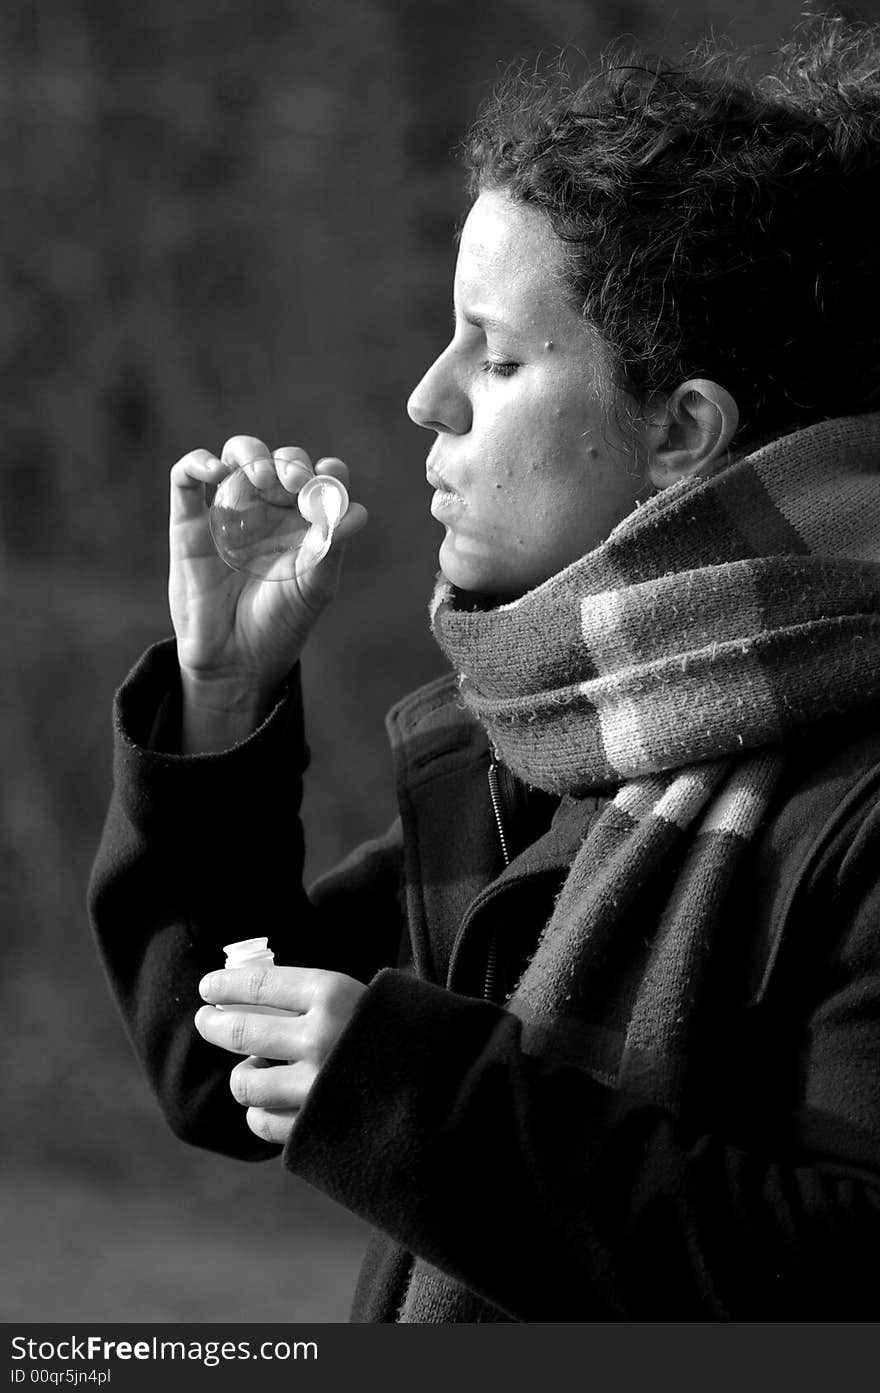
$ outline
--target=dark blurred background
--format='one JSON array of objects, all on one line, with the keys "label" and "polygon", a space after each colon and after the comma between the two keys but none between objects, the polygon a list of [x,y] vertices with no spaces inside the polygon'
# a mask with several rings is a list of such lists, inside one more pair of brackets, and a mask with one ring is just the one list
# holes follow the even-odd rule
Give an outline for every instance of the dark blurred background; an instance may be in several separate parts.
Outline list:
[{"label": "dark blurred background", "polygon": [[[93,953],[82,902],[109,790],[111,692],[147,644],[169,633],[165,599],[167,471],[182,453],[242,433],[346,458],[372,524],[349,548],[342,594],[309,650],[305,671],[313,758],[307,800],[311,874],[319,872],[394,815],[381,718],[397,695],[442,670],[424,618],[441,532],[429,516],[423,463],[430,440],[405,418],[405,398],[448,334],[454,230],[464,188],[453,150],[502,63],[576,45],[589,55],[624,34],[670,54],[712,30],[756,51],[757,65],[800,18],[803,0],[713,0],[670,7],[656,0],[244,0],[6,0],[0,12],[0,368],[3,384],[0,562],[3,628],[0,704],[4,1069],[1,1318],[7,1320],[344,1320],[365,1235],[362,1225],[271,1163],[252,1167],[190,1150],[167,1133],[128,1049]],[[218,841],[230,845],[240,808],[218,809]],[[876,19],[876,3],[849,12]]]}]

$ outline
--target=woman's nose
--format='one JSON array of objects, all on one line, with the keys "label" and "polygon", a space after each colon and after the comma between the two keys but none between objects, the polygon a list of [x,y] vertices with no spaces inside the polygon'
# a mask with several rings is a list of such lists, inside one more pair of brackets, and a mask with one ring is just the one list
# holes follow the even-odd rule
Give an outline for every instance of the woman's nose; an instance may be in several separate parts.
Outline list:
[{"label": "woman's nose", "polygon": [[447,349],[431,366],[411,394],[407,404],[408,415],[416,424],[438,432],[464,434],[470,429],[471,417],[470,404],[466,394],[457,380]]}]

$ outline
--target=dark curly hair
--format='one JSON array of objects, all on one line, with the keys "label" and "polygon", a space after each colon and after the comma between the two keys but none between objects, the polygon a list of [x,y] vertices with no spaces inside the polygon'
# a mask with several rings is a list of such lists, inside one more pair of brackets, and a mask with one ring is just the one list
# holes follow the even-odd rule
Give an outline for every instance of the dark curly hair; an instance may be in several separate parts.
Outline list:
[{"label": "dark curly hair", "polygon": [[880,29],[826,18],[808,23],[781,52],[774,72],[754,80],[747,63],[707,44],[680,63],[607,55],[599,69],[576,83],[563,60],[549,72],[507,75],[480,113],[464,146],[472,196],[495,189],[542,210],[565,248],[566,280],[580,311],[598,329],[614,354],[618,385],[643,402],[693,376],[713,378],[732,392],[741,410],[741,439],[767,436],[822,418],[880,408],[880,246],[876,211],[880,189]]}]

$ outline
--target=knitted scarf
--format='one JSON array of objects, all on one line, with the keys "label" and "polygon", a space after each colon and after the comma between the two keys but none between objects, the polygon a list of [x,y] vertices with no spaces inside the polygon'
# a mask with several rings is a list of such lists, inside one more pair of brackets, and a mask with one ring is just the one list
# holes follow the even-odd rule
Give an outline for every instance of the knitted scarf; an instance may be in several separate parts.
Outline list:
[{"label": "knitted scarf", "polygon": [[[466,609],[451,586],[440,581],[431,604],[432,631],[459,675],[462,700],[486,728],[498,757],[527,784],[562,795],[616,788],[577,852],[555,908],[507,1008],[521,1019],[523,1050],[586,1064],[585,1008],[597,975],[622,935],[652,935],[631,1001],[624,1049],[608,1082],[674,1108],[681,1104],[705,994],[701,992],[728,889],[767,811],[785,764],[786,742],[810,730],[869,710],[880,699],[880,414],[827,421],[779,439],[707,477],[673,484],[626,518],[599,547],[518,600],[486,610]],[[416,1259],[399,1321],[454,1323],[499,1320],[499,1312],[422,1259]]]}]

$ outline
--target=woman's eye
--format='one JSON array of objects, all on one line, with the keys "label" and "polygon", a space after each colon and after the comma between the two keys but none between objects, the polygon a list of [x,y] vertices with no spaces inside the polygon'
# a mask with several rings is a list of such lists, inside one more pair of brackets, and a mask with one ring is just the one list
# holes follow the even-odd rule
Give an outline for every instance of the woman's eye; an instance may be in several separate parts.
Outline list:
[{"label": "woman's eye", "polygon": [[486,360],[482,365],[482,369],[486,374],[504,377],[512,376],[520,366],[517,362]]}]

